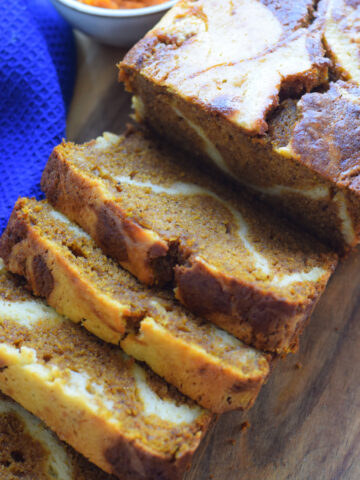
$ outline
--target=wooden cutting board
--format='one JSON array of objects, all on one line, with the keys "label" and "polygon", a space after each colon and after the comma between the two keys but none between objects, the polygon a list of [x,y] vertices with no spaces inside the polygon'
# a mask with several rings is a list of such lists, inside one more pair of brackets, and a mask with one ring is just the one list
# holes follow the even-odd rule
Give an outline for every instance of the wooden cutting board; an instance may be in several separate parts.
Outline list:
[{"label": "wooden cutting board", "polygon": [[[234,412],[221,416],[200,447],[190,471],[186,476],[186,480],[360,480],[360,254],[358,249],[339,265],[316,309],[302,339],[299,352],[278,362],[270,379],[263,389],[253,409],[246,413]],[[80,142],[88,140],[107,130],[120,134],[129,119],[131,98],[117,82],[117,71],[115,64],[124,56],[124,51],[100,45],[77,33],[79,64],[75,93],[68,120],[68,139]]]}]

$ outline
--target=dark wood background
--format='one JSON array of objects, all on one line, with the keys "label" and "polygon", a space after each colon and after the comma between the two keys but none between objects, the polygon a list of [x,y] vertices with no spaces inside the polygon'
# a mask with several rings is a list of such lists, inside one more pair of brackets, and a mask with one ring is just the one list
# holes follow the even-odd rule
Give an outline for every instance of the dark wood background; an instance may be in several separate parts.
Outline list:
[{"label": "dark wood background", "polygon": [[[302,338],[299,352],[279,362],[252,410],[246,413],[234,412],[221,416],[198,450],[191,470],[185,480],[356,480],[360,479],[360,249],[341,263],[331,280],[325,293],[321,299]],[[77,33],[78,51],[78,74],[74,97],[68,117],[68,139],[80,142],[88,140],[100,134],[105,130],[120,133],[129,119],[130,107],[130,98],[117,82],[117,70],[115,65],[122,57],[125,51],[100,45]],[[251,425],[245,429],[246,421]]]}]

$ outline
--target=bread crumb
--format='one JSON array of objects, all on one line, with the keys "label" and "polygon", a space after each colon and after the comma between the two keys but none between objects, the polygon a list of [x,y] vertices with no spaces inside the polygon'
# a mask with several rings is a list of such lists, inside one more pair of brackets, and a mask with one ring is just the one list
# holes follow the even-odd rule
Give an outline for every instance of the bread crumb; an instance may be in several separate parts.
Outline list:
[{"label": "bread crumb", "polygon": [[295,365],[295,368],[298,369],[302,369],[303,368],[303,364],[301,362],[297,362]]},{"label": "bread crumb", "polygon": [[228,441],[232,446],[235,445],[236,441],[234,438],[229,439]]},{"label": "bread crumb", "polygon": [[240,430],[244,432],[245,431],[250,427],[250,422],[248,421],[243,422],[240,426]]}]

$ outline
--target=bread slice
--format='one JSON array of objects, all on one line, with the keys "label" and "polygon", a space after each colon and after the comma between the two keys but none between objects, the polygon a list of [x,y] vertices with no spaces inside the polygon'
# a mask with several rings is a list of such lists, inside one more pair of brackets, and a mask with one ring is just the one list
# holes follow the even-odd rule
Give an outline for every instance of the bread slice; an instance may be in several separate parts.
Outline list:
[{"label": "bread slice", "polygon": [[8,397],[0,393],[0,479],[5,480],[16,480],[20,478],[42,480],[115,480],[115,477],[102,471],[64,443],[39,420]]},{"label": "bread slice", "polygon": [[[62,317],[40,300],[33,297],[21,284],[19,279],[12,276],[1,266],[0,280],[0,389],[45,422],[58,436],[106,472],[112,473],[122,480],[137,480],[161,478],[172,480],[181,478],[210,422],[212,416],[200,407],[184,397],[158,377],[121,352],[119,348],[104,343],[89,334],[86,330]],[[51,448],[51,442],[47,441],[47,447]],[[61,463],[61,454],[56,460]]]},{"label": "bread slice", "polygon": [[[279,2],[275,0],[255,1],[182,0],[129,52],[120,64],[120,78],[133,95],[137,118],[146,122],[159,133],[190,152],[215,165],[242,184],[248,186],[268,203],[272,203],[295,221],[343,253],[360,241],[359,136],[352,133],[360,129],[359,104],[359,81],[360,69],[356,28],[358,13],[357,3],[339,0]],[[358,83],[344,82],[329,83],[328,71],[329,66],[335,81],[339,74]],[[329,48],[326,54],[323,43]]]},{"label": "bread slice", "polygon": [[200,404],[216,413],[239,408],[248,408],[254,401],[270,370],[268,357],[202,319],[191,314],[173,301],[171,293],[159,290],[152,290],[140,284],[127,272],[119,267],[96,247],[92,239],[46,203],[21,198],[17,203],[8,225],[0,241],[0,253],[10,271],[25,276],[34,293],[46,298],[49,304],[68,317],[104,340],[121,346],[125,352],[146,363],[157,373]]},{"label": "bread slice", "polygon": [[189,309],[213,322],[242,340],[260,349],[282,353],[296,349],[299,336],[330,276],[336,263],[336,256],[313,238],[295,231],[270,213],[267,209],[239,193],[233,192],[231,183],[222,182],[196,167],[191,159],[176,152],[163,142],[157,141],[145,132],[131,129],[124,137],[106,133],[95,141],[80,145],[64,143],[55,148],[43,173],[42,187],[53,206],[83,227],[103,250],[136,276],[141,281],[148,284],[162,284],[172,280],[176,287],[176,297]]}]

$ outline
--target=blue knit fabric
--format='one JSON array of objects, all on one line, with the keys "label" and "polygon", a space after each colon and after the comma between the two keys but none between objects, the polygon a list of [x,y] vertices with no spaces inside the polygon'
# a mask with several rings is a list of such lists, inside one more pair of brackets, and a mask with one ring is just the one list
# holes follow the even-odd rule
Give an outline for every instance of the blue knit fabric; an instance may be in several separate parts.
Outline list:
[{"label": "blue knit fabric", "polygon": [[42,171],[53,148],[65,135],[66,111],[72,92],[75,69],[75,46],[71,28],[56,12],[49,0],[0,0],[0,234],[3,230],[16,200],[20,196],[41,196],[39,183]]}]

